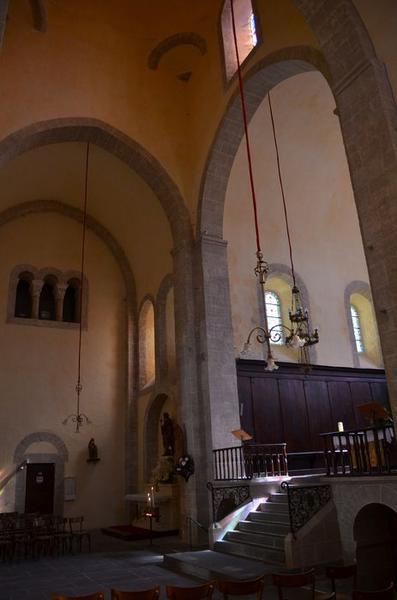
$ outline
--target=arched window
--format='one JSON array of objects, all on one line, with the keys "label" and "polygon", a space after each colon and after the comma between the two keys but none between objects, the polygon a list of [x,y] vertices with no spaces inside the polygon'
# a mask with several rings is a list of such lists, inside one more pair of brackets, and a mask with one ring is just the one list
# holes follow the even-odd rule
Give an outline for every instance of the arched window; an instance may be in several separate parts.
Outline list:
[{"label": "arched window", "polygon": [[48,276],[44,279],[44,283],[40,294],[39,305],[39,319],[46,320],[56,320],[56,310],[55,287],[56,282],[54,277]]},{"label": "arched window", "polygon": [[80,283],[78,279],[73,279],[68,282],[68,286],[65,293],[63,303],[63,315],[62,319],[64,322],[77,323],[79,322],[79,309]]},{"label": "arched window", "polygon": [[269,330],[273,329],[272,330],[272,337],[276,339],[272,343],[280,344],[284,344],[284,339],[282,327],[282,319],[281,304],[279,296],[273,291],[265,291],[265,306],[268,325]]},{"label": "arched window", "polygon": [[32,298],[31,287],[32,275],[29,273],[23,273],[19,275],[19,279],[16,290],[15,305],[15,309],[14,313],[15,317],[22,318],[31,318],[32,314]]},{"label": "arched window", "polygon": [[154,307],[152,301],[148,299],[143,304],[140,312],[139,321],[139,377],[140,389],[154,382],[155,376],[155,330]]},{"label": "arched window", "polygon": [[365,350],[363,342],[362,330],[361,325],[359,313],[355,306],[351,303],[350,308],[351,316],[354,336],[356,347],[357,353],[363,353]]},{"label": "arched window", "polygon": [[[246,59],[258,42],[257,23],[251,0],[234,0],[234,9],[236,28],[238,50],[241,64]],[[221,24],[226,75],[228,80],[233,76],[237,69],[237,65],[232,25],[232,20],[230,0],[225,0],[221,18]]]}]

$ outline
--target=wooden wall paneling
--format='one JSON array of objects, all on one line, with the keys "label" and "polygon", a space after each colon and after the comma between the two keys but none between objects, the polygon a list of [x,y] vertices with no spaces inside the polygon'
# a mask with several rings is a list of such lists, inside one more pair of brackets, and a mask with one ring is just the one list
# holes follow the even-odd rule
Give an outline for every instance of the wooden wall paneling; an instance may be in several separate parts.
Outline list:
[{"label": "wooden wall paneling", "polygon": [[378,382],[372,381],[370,384],[373,401],[378,403],[383,406],[390,412],[387,387],[386,382]]},{"label": "wooden wall paneling", "polygon": [[242,377],[238,377],[238,390],[240,409],[240,420],[241,428],[252,435],[255,440],[256,435],[253,409],[253,404],[251,388],[251,378],[247,376]]},{"label": "wooden wall paneling", "polygon": [[255,422],[255,443],[266,443],[270,444],[284,442],[284,436],[279,398],[278,383],[276,379],[264,378],[256,377],[251,379],[252,390],[253,410]]},{"label": "wooden wall paneling", "polygon": [[357,407],[361,405],[369,403],[373,401],[371,392],[370,383],[369,381],[350,381],[350,388],[351,392],[353,407],[355,412],[356,422],[358,427],[363,427],[368,426],[368,422],[360,412]]},{"label": "wooden wall paneling", "polygon": [[310,450],[323,450],[323,442],[318,434],[333,431],[336,429],[336,423],[333,422],[327,383],[324,381],[305,380],[304,385],[310,432]]},{"label": "wooden wall paneling", "polygon": [[294,452],[310,447],[310,434],[307,414],[306,401],[303,384],[303,380],[285,379],[279,379],[279,384],[281,411],[283,420],[285,438],[284,440],[287,444],[287,452]]},{"label": "wooden wall paneling", "polygon": [[328,381],[328,388],[333,422],[334,424],[331,430],[336,431],[338,421],[342,421],[345,430],[357,428],[355,412],[353,406],[352,398],[349,383],[346,381]]}]

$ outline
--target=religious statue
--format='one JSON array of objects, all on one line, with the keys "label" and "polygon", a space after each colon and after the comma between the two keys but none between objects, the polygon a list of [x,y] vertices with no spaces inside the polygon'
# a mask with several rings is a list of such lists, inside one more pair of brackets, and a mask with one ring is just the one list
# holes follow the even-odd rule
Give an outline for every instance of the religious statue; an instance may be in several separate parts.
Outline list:
[{"label": "religious statue", "polygon": [[91,438],[88,445],[89,460],[93,461],[98,459],[98,449],[96,444],[94,438]]},{"label": "religious statue", "polygon": [[163,444],[164,448],[163,456],[174,456],[175,444],[174,425],[172,420],[167,412],[164,412],[161,427],[161,431],[163,440]]}]

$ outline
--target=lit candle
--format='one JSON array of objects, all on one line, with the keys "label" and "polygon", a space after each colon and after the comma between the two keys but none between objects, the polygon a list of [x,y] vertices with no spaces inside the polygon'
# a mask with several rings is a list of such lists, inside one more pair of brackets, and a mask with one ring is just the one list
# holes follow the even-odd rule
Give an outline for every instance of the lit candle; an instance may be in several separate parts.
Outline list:
[{"label": "lit candle", "polygon": [[155,505],[154,498],[154,488],[155,487],[151,486],[151,506],[153,509]]},{"label": "lit candle", "polygon": [[343,422],[339,422],[337,423],[338,431],[339,432],[344,432],[344,427]]},{"label": "lit candle", "polygon": [[150,508],[151,504],[151,499],[149,491],[147,494],[147,504]]}]

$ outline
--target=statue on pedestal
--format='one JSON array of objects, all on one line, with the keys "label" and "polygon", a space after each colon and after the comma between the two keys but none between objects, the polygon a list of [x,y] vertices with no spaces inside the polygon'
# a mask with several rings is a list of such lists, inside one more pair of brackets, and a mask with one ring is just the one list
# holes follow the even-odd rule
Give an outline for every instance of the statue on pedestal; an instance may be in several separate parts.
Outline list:
[{"label": "statue on pedestal", "polygon": [[98,457],[98,449],[96,444],[94,438],[91,438],[88,445],[88,450],[89,456],[88,460],[91,461],[95,461],[99,460]]}]

